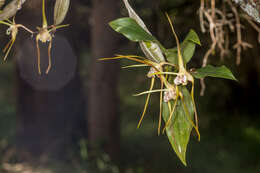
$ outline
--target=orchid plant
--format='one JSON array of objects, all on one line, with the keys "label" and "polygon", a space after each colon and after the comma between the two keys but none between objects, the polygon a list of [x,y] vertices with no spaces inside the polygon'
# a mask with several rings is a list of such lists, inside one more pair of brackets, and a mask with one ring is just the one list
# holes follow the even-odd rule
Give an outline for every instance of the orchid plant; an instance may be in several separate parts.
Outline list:
[{"label": "orchid plant", "polygon": [[[6,60],[15,41],[18,33],[18,29],[21,28],[28,32],[33,36],[36,34],[36,43],[38,63],[38,73],[41,74],[40,58],[40,54],[39,41],[43,42],[44,43],[49,42],[48,49],[48,56],[49,64],[47,68],[45,73],[48,74],[51,68],[51,50],[53,37],[56,30],[65,27],[70,26],[68,25],[60,25],[63,21],[65,18],[69,8],[70,0],[56,0],[54,10],[54,24],[50,26],[48,26],[45,11],[45,0],[42,0],[42,27],[36,27],[38,31],[33,31],[29,29],[25,26],[21,24],[16,24],[15,21],[15,16],[17,12],[17,11],[21,9],[26,0],[12,0],[9,4],[8,3],[0,13],[0,24],[3,24],[9,27],[6,32],[7,35],[11,35],[11,39],[2,51],[5,53],[4,60]],[[0,0],[0,8],[5,4],[5,0]],[[10,18],[14,18],[11,22]]]},{"label": "orchid plant", "polygon": [[[48,58],[49,64],[47,68],[45,73],[48,74],[51,68],[51,56],[52,38],[52,36],[53,38],[55,30],[60,28],[70,26],[68,25],[59,25],[63,20],[65,16],[64,16],[62,20],[57,20],[57,17],[54,17],[54,25],[50,26],[48,26],[48,25],[45,12],[45,0],[42,0],[42,15],[43,19],[42,23],[42,27],[37,27],[38,33],[36,37],[37,54],[38,58],[38,73],[41,74],[40,59],[40,55],[39,40],[43,43],[49,42],[48,49]],[[70,4],[66,5],[66,12],[68,9],[69,5]],[[60,3],[65,3],[70,1],[62,2],[60,0]],[[54,14],[57,16],[57,13],[56,10]],[[61,5],[65,5],[63,4],[58,4]],[[57,8],[57,3],[56,6]],[[55,9],[57,9],[56,7]]]},{"label": "orchid plant", "polygon": [[[200,136],[198,124],[198,120],[196,106],[194,96],[194,86],[195,78],[199,79],[210,76],[228,79],[237,81],[236,79],[228,68],[224,66],[216,67],[209,65],[199,69],[188,70],[186,66],[193,56],[195,52],[196,45],[201,45],[198,35],[192,29],[181,44],[174,29],[173,24],[168,14],[166,13],[167,18],[174,37],[176,41],[176,48],[167,49],[151,34],[144,23],[129,4],[128,0],[123,0],[125,6],[128,11],[129,17],[120,18],[110,22],[109,25],[117,32],[122,34],[131,41],[138,42],[145,56],[129,55],[116,55],[115,57],[99,59],[103,60],[126,59],[139,63],[134,65],[130,65],[124,68],[146,67],[150,68],[147,74],[147,77],[151,82],[149,90],[135,95],[136,96],[147,95],[144,107],[144,109],[137,127],[139,128],[144,117],[150,100],[151,94],[158,92],[160,94],[159,107],[160,111],[159,115],[158,130],[158,136],[161,132],[166,132],[167,135],[172,147],[182,163],[186,166],[186,151],[192,129],[195,129],[199,141],[200,140]],[[160,89],[154,89],[156,78],[160,83]],[[164,120],[165,127],[161,128],[162,120]]]},{"label": "orchid plant", "polygon": [[[186,159],[186,151],[192,130],[195,130],[199,141],[200,139],[197,111],[194,96],[194,88],[195,78],[199,79],[207,77],[218,77],[233,80],[237,80],[226,66],[216,67],[209,65],[199,69],[189,70],[186,65],[190,61],[194,54],[196,45],[201,45],[199,38],[195,31],[192,29],[181,43],[174,29],[170,16],[166,12],[166,17],[170,25],[174,37],[176,41],[176,47],[167,49],[153,36],[144,23],[129,4],[128,0],[123,0],[129,16],[111,21],[109,24],[115,31],[121,33],[131,41],[139,43],[145,56],[129,55],[116,55],[115,57],[99,59],[102,60],[127,59],[139,63],[125,68],[148,67],[147,78],[151,83],[148,90],[135,95],[136,96],[147,95],[143,111],[137,126],[139,128],[144,118],[152,94],[156,93],[160,93],[159,108],[158,135],[165,132],[167,135],[173,149],[183,164],[187,166]],[[11,36],[10,40],[3,50],[5,54],[4,59],[5,61],[15,41],[19,30],[21,28],[28,32],[33,36],[35,35],[38,63],[38,73],[41,74],[40,55],[39,41],[43,43],[48,43],[48,56],[49,64],[45,72],[47,75],[51,68],[51,51],[54,33],[58,29],[69,25],[60,25],[64,20],[69,8],[70,0],[56,0],[54,10],[54,24],[49,26],[47,22],[45,11],[45,0],[42,0],[42,27],[37,27],[37,31],[32,31],[22,24],[16,24],[14,15],[15,16],[18,10],[22,9],[22,6],[27,0],[11,0],[0,13],[0,24],[8,26],[6,34]],[[160,88],[154,89],[156,81],[160,82]],[[0,8],[5,4],[5,0],[0,0]],[[164,128],[161,127],[164,120]]]}]

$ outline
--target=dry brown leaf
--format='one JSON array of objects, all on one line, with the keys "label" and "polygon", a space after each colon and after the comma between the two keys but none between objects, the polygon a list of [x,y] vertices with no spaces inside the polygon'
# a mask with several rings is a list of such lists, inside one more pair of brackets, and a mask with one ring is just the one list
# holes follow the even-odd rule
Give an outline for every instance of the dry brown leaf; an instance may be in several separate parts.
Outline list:
[{"label": "dry brown leaf", "polygon": [[58,25],[62,23],[65,18],[69,8],[70,2],[70,0],[56,0],[55,4],[54,13],[54,25]]}]

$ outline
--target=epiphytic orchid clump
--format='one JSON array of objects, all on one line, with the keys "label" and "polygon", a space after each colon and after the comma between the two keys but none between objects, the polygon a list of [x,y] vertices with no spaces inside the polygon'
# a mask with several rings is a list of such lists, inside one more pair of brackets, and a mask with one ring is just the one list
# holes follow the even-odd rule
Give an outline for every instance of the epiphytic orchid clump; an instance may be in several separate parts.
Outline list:
[{"label": "epiphytic orchid clump", "polygon": [[[159,115],[158,134],[165,132],[175,152],[184,165],[186,165],[186,151],[192,129],[194,128],[197,134],[199,141],[200,139],[200,135],[198,127],[198,119],[194,96],[194,78],[203,78],[208,76],[236,80],[232,73],[225,66],[215,67],[210,65],[196,70],[187,70],[186,66],[193,56],[195,52],[196,45],[200,45],[200,41],[195,31],[191,30],[190,31],[182,43],[180,43],[172,23],[168,14],[165,13],[176,41],[176,47],[168,49],[163,46],[149,31],[141,19],[132,8],[127,0],[123,0],[124,4],[128,11],[130,17],[119,18],[109,23],[110,26],[116,31],[122,34],[131,41],[138,42],[145,55],[145,57],[134,55],[117,55],[111,58],[103,58],[99,60],[105,60],[126,59],[137,62],[138,64],[125,67],[123,68],[145,67],[149,67],[147,77],[151,82],[150,86],[148,90],[134,95],[136,96],[147,95],[143,112],[137,126],[139,128],[147,110],[150,98],[153,93],[160,93],[159,107],[160,111]],[[154,89],[155,83],[158,80],[160,84],[160,89]],[[161,130],[162,119],[164,122],[164,128]]]},{"label": "epiphytic orchid clump", "polygon": [[[54,13],[54,24],[50,26],[48,26],[45,11],[45,0],[42,0],[42,17],[43,22],[42,27],[36,27],[38,31],[33,31],[29,29],[25,26],[21,24],[16,24],[14,19],[16,14],[18,10],[22,9],[22,5],[24,4],[26,0],[12,0],[9,4],[8,3],[0,13],[0,24],[3,24],[9,27],[6,33],[7,35],[11,35],[11,39],[10,40],[3,50],[5,54],[4,59],[5,61],[9,54],[12,47],[16,39],[16,37],[18,33],[18,29],[21,28],[28,32],[33,36],[36,34],[36,43],[38,62],[38,73],[41,74],[40,60],[40,56],[39,41],[45,43],[49,42],[48,49],[48,56],[49,64],[45,72],[47,75],[51,68],[51,52],[52,42],[54,34],[57,29],[62,28],[67,26],[69,25],[60,25],[63,21],[64,20],[69,8],[70,0],[56,0],[55,4]],[[0,9],[5,3],[5,1],[0,1]],[[13,17],[13,21],[8,20]]]}]

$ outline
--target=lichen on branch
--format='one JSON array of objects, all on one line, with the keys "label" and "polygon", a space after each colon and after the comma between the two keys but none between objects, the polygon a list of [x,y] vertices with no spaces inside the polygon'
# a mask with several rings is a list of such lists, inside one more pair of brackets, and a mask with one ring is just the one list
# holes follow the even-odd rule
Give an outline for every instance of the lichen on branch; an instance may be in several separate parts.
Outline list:
[{"label": "lichen on branch", "polygon": [[232,0],[237,4],[250,16],[256,21],[259,23],[260,23],[260,1],[258,0]]}]

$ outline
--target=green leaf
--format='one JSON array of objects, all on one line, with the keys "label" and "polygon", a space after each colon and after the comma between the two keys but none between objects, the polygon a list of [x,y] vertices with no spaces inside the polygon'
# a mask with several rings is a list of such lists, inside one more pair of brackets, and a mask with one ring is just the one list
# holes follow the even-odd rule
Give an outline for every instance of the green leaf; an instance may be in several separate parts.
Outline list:
[{"label": "green leaf", "polygon": [[188,42],[183,42],[182,49],[183,54],[182,52],[182,54],[184,63],[185,65],[190,61],[193,56],[194,55],[196,46],[193,42],[187,41]]},{"label": "green leaf", "polygon": [[122,34],[130,40],[133,41],[137,42],[144,41],[154,41],[155,39],[155,38],[144,30],[135,20],[131,18],[126,17],[124,18],[120,18],[113,21],[108,24],[116,31]]},{"label": "green leaf", "polygon": [[[161,49],[163,48],[159,42],[157,41],[148,43],[148,44],[152,45],[151,48],[153,49],[148,48],[147,43],[140,41],[142,42],[139,42],[141,48],[143,52],[147,58],[158,63],[159,62],[165,62],[165,58],[164,57]],[[148,34],[152,35],[142,20],[134,10],[129,3],[128,0],[123,0],[124,3],[129,15],[129,17],[135,20],[141,28],[143,28]]]},{"label": "green leaf", "polygon": [[185,39],[184,42],[186,41],[190,41],[195,43],[196,44],[200,45],[201,47],[201,43],[199,38],[196,32],[192,29],[191,29]]},{"label": "green leaf", "polygon": [[[196,46],[196,44],[201,45],[200,41],[198,36],[194,30],[190,30],[188,34],[184,40],[181,44],[181,49],[183,60],[185,65],[190,61],[194,54]],[[176,65],[178,64],[178,57],[177,48],[172,48],[174,49],[168,49],[165,51],[165,55],[166,55],[168,61]]]},{"label": "green leaf", "polygon": [[142,50],[147,57],[156,62],[159,62],[164,61],[164,58],[158,41],[144,28],[134,19],[132,18],[120,18],[118,19],[113,21],[108,24],[116,31],[122,34],[130,40],[136,42],[140,42],[140,45]]},{"label": "green leaf", "polygon": [[196,70],[197,71],[192,72],[192,75],[196,78],[200,79],[201,78],[210,77],[214,77],[228,79],[237,81],[237,80],[229,69],[223,65],[224,66],[216,67],[215,67],[211,65],[207,65],[207,66],[201,68]]},{"label": "green leaf", "polygon": [[[191,119],[193,119],[194,113],[193,105],[191,96],[186,87],[181,87],[179,92],[182,92],[184,99],[184,105],[181,99],[178,100],[175,112],[174,112],[170,123],[167,127],[166,129],[166,133],[170,142],[172,147],[181,161],[185,166],[187,165],[186,160],[186,151],[190,136],[193,127],[192,125],[189,121],[187,117],[187,116],[191,116]],[[167,122],[170,114],[169,108],[167,103],[163,103],[163,118],[165,122]],[[188,113],[189,111],[189,115],[185,115],[185,110],[186,108]],[[172,100],[171,105],[173,105],[174,104]]]},{"label": "green leaf", "polygon": [[128,12],[130,18],[134,19],[143,29],[149,33],[150,33],[145,24],[142,20],[134,10],[129,3],[128,0],[123,0],[123,1]]},{"label": "green leaf", "polygon": [[168,62],[169,62],[177,66],[178,66],[178,57],[177,48],[172,48],[174,49],[166,49],[165,52],[164,52]]}]

